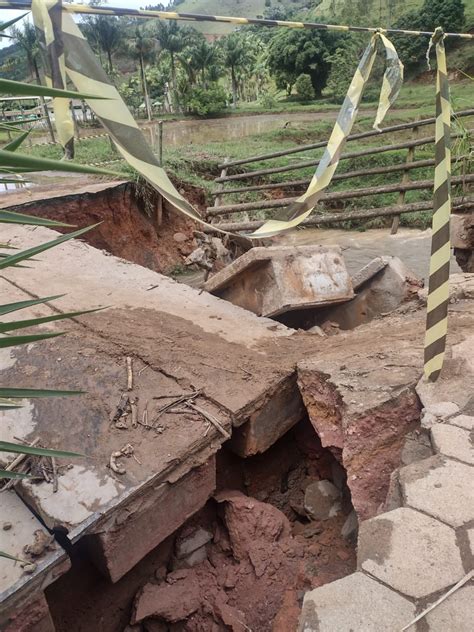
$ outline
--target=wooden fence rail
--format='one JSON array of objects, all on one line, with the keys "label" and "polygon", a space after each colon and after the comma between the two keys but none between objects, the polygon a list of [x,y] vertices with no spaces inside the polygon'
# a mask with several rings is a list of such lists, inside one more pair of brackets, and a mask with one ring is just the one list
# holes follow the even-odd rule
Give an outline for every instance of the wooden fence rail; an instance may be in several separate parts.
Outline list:
[{"label": "wooden fence rail", "polygon": [[[434,143],[435,141],[435,136],[430,136],[406,142],[369,148],[341,155],[339,160],[346,160],[406,149],[412,148]],[[279,167],[276,167],[229,175],[215,179],[216,183],[226,182],[234,180],[239,180],[270,175],[319,165],[320,159],[301,162]],[[464,135],[463,133],[452,134],[451,138],[458,138]],[[467,130],[470,135],[474,130]]]},{"label": "wooden fence rail", "polygon": [[[391,217],[405,213],[421,211],[432,210],[432,201],[422,202],[378,208],[361,210],[344,213],[335,213],[320,215],[315,214],[302,222],[299,226],[319,226],[354,220],[365,219],[371,219],[379,217]],[[253,231],[263,225],[265,220],[254,220],[252,221],[229,223],[219,223],[215,225],[218,229],[230,232]],[[452,205],[453,211],[466,211],[474,208],[474,198],[459,197],[452,200]],[[216,231],[210,226],[204,229],[204,232],[211,233]]]},{"label": "wooden fence rail", "polygon": [[[433,185],[433,180],[424,180],[398,183],[390,185],[363,188],[324,194],[320,199],[321,203],[337,201],[383,194],[401,192],[405,192],[413,190],[423,190],[432,189]],[[297,197],[291,197],[287,198],[281,198],[274,200],[268,200],[220,206],[207,208],[207,217],[213,217],[219,215],[226,215],[235,213],[286,207],[295,201]],[[474,174],[451,177],[451,185],[457,185],[469,184],[474,182]],[[402,201],[398,206],[404,206]]]},{"label": "wooden fence rail", "polygon": [[[290,149],[260,155],[238,160],[225,162],[225,166],[227,169],[231,167],[289,155],[325,147],[327,143],[326,141],[321,141],[317,143],[309,144]],[[405,130],[428,125],[435,123],[436,119],[434,117],[412,122],[405,123],[387,127],[380,130],[372,130],[365,132],[349,135],[347,142],[364,139],[389,133],[394,133]],[[452,118],[459,118],[474,115],[474,109],[468,109],[453,113]],[[217,166],[224,169],[224,163]]]}]

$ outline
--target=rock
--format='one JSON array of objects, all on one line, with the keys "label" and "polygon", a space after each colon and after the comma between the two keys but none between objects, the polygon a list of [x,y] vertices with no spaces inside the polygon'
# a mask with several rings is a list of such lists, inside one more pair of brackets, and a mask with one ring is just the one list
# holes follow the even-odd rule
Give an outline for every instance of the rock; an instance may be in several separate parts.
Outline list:
[{"label": "rock", "polygon": [[237,560],[247,559],[250,552],[254,549],[259,540],[263,540],[269,544],[290,536],[291,528],[289,521],[283,513],[271,505],[234,491],[235,492],[221,492],[215,496],[217,501],[225,503],[224,509],[225,521],[229,534],[233,556]]},{"label": "rock", "polygon": [[188,241],[188,236],[181,232],[175,232],[173,236],[173,240],[178,243],[182,243]]},{"label": "rock", "polygon": [[406,505],[430,515],[455,528],[474,520],[474,468],[447,458],[438,455],[402,468],[399,474],[401,486]]},{"label": "rock", "polygon": [[168,575],[167,583],[155,584],[147,584],[136,594],[131,621],[132,625],[149,617],[158,617],[170,623],[178,622],[185,619],[198,610],[201,604],[200,587],[196,576],[191,571],[181,570]]},{"label": "rock", "polygon": [[399,630],[415,616],[415,605],[400,595],[360,572],[357,572],[349,576],[315,589],[305,594],[300,621],[299,632],[379,632],[383,630],[387,632],[394,632]]},{"label": "rock", "polygon": [[401,465],[409,465],[410,463],[417,462],[430,457],[433,453],[430,440],[429,434],[418,431],[415,431],[407,435],[401,454]]},{"label": "rock", "polygon": [[461,428],[448,424],[439,424],[431,429],[432,442],[436,451],[448,456],[464,462],[470,465],[474,465],[474,446],[469,432]]},{"label": "rock", "polygon": [[[364,323],[371,321],[375,317],[395,310],[404,303],[417,298],[419,289],[423,286],[423,282],[416,278],[414,274],[407,268],[401,260],[396,257],[381,257],[379,263],[374,265],[374,270],[378,266],[382,266],[376,274],[364,279],[363,268],[360,272],[361,276],[359,282],[356,275],[355,281],[359,291],[355,298],[341,306],[336,306],[328,311],[327,318],[339,324],[341,330],[353,329]],[[370,267],[366,272],[370,274]]]},{"label": "rock", "polygon": [[172,565],[173,570],[176,570],[186,568],[190,568],[196,565],[201,563],[207,559],[207,553],[206,546],[203,546],[184,557],[178,558],[179,557],[174,558]]},{"label": "rock", "polygon": [[177,539],[175,545],[175,553],[177,558],[183,558],[189,555],[199,549],[212,540],[214,534],[201,527],[200,527],[192,531],[184,534],[180,534]]},{"label": "rock", "polygon": [[355,509],[347,517],[341,530],[341,534],[344,539],[351,541],[356,541],[359,527],[359,523]]},{"label": "rock", "polygon": [[167,624],[163,622],[156,619],[149,619],[144,621],[142,625],[145,632],[168,632],[169,628]]},{"label": "rock", "polygon": [[447,402],[440,402],[432,403],[422,411],[421,426],[426,429],[431,428],[434,424],[442,422],[459,412],[459,406],[453,402]]},{"label": "rock", "polygon": [[457,545],[455,531],[441,522],[412,509],[403,507],[389,512],[361,523],[359,531],[358,548],[358,567],[399,592],[410,597],[420,599],[450,586],[463,577],[465,572],[462,564],[460,551]]},{"label": "rock", "polygon": [[304,507],[309,517],[314,520],[326,520],[335,516],[341,512],[340,491],[336,488],[334,484],[327,480],[323,480],[312,483],[306,487],[304,501]]},{"label": "rock", "polygon": [[316,325],[307,330],[308,333],[311,333],[319,335],[321,337],[326,337],[327,335],[320,326]]}]

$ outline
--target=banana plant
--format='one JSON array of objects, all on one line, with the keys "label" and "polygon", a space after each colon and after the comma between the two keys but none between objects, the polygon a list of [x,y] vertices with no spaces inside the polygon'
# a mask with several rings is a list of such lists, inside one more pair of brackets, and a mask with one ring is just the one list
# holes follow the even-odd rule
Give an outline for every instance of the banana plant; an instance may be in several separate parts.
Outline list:
[{"label": "banana plant", "polygon": [[[0,183],[18,182],[17,174],[49,170],[105,175],[116,177],[121,175],[116,172],[73,163],[33,157],[17,152],[30,132],[25,132],[13,123],[4,122],[0,124],[0,129],[6,129],[20,134],[0,150]],[[25,334],[20,331],[51,322],[71,318],[98,310],[88,310],[49,315],[44,317],[4,321],[4,317],[36,305],[49,303],[63,296],[59,295],[8,303],[0,305],[0,349],[23,345],[60,336],[63,332],[47,332],[43,330]],[[71,239],[78,238],[98,224],[79,229],[28,249],[11,252],[11,246],[0,244],[0,248],[10,249],[10,252],[0,252],[0,271],[12,267],[20,267],[21,262],[34,261],[35,256]],[[60,397],[78,395],[81,391],[72,391],[0,386],[0,411],[14,410],[22,406],[22,400],[28,398]],[[78,98],[87,98],[88,95],[18,82],[0,79],[0,94],[12,94],[20,96],[40,96]],[[38,456],[75,458],[83,455],[71,451],[55,450],[4,441],[0,441],[0,452]],[[4,223],[39,226],[54,228],[72,227],[72,225],[0,209],[0,224]],[[12,471],[7,468],[0,470],[0,479],[20,479],[29,475]],[[0,38],[4,29],[12,25],[15,20],[0,25]],[[0,551],[0,558],[17,559],[6,552]]]}]

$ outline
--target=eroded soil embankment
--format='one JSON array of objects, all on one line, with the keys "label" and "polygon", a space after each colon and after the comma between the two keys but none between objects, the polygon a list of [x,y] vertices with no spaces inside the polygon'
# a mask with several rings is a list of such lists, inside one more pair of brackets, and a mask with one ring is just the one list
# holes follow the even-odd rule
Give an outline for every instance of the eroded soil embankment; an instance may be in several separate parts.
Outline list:
[{"label": "eroded soil embankment", "polygon": [[[164,201],[162,212],[162,221],[158,224],[159,196],[148,188],[130,183],[116,184],[94,192],[84,192],[56,197],[50,197],[12,206],[9,210],[54,220],[81,227],[101,223],[82,237],[86,242],[95,247],[158,272],[166,273],[180,265],[196,246],[193,234],[196,224],[182,215],[169,209]],[[199,189],[185,185],[184,196],[197,208],[203,208],[205,204],[204,192]],[[71,228],[57,228],[61,232],[69,232]]]}]

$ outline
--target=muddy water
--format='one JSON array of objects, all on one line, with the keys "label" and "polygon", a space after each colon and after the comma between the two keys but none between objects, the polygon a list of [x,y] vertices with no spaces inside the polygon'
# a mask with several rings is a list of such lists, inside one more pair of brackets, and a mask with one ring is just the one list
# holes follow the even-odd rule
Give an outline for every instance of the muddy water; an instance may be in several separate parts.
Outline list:
[{"label": "muddy water", "polygon": [[[388,228],[363,231],[362,232],[339,230],[306,229],[293,232],[281,238],[279,243],[287,245],[307,245],[311,244],[338,245],[342,248],[347,268],[351,274],[357,271],[375,257],[385,255],[399,257],[415,275],[426,280],[428,276],[431,238],[431,231],[427,230],[423,231],[408,229],[402,229],[395,235],[391,235]],[[451,261],[451,273],[461,271],[452,256]]]}]

